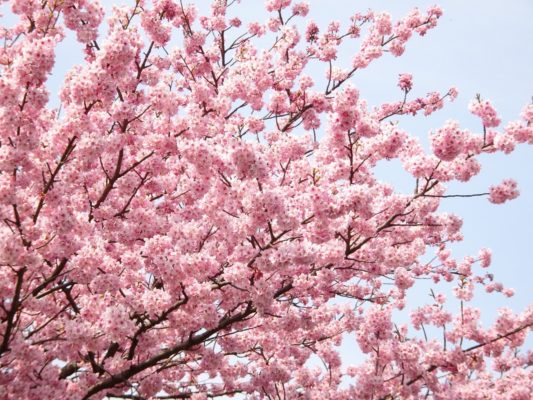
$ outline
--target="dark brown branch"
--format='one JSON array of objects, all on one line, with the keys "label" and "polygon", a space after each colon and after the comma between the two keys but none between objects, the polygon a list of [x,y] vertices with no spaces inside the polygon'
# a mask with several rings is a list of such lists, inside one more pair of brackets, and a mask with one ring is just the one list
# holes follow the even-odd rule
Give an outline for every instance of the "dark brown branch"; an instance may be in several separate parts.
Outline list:
[{"label": "dark brown branch", "polygon": [[188,297],[185,292],[184,288],[182,287],[183,298],[182,298],[173,305],[166,310],[154,320],[149,320],[148,324],[142,326],[136,331],[131,340],[132,343],[128,351],[128,355],[127,359],[129,360],[133,359],[135,352],[140,336],[157,325],[167,320],[168,316],[174,311],[180,307],[188,302]]},{"label": "dark brown branch", "polygon": [[[31,242],[29,241],[25,238],[23,233],[21,221],[17,206],[16,204],[12,204],[13,210],[13,212],[15,219],[14,223],[16,227],[23,245],[27,248],[31,246]],[[12,222],[13,224],[13,221],[9,221]]]},{"label": "dark brown branch", "polygon": [[151,52],[153,49],[155,43],[152,41],[149,46],[149,47],[141,64],[139,65],[137,65],[137,79],[138,81],[141,77],[142,72],[147,68],[148,68],[147,63],[149,57]]},{"label": "dark brown branch", "polygon": [[27,269],[25,266],[17,271],[17,279],[14,294],[11,302],[9,311],[7,312],[6,321],[6,326],[3,335],[2,342],[0,345],[0,357],[5,353],[9,351],[9,345],[13,331],[15,327],[16,323],[16,316],[19,310],[20,304],[21,293],[24,275]]},{"label": "dark brown branch", "polygon": [[442,198],[463,198],[478,197],[490,195],[490,193],[481,193],[477,194],[457,195],[434,195],[424,194],[423,197]]},{"label": "dark brown branch", "polygon": [[68,288],[74,285],[74,282],[70,281],[65,281],[37,295],[36,298],[40,299],[41,298],[45,297],[52,293],[59,291],[61,291],[66,288]]},{"label": "dark brown branch", "polygon": [[124,217],[129,211],[129,207],[133,199],[136,195],[140,188],[145,184],[148,179],[149,175],[148,171],[144,176],[140,176],[141,180],[138,186],[136,186],[133,192],[124,206],[119,212],[114,215],[116,217]]},{"label": "dark brown branch", "polygon": [[63,166],[64,166],[75,147],[74,141],[78,138],[75,136],[68,140],[67,146],[60,159],[55,169],[51,174],[50,178],[46,183],[42,192],[40,196],[40,199],[37,205],[36,210],[33,216],[33,222],[36,223],[39,215],[41,211],[44,204],[45,198],[48,192],[52,189],[53,185],[56,181],[56,177]]},{"label": "dark brown branch", "polygon": [[[183,351],[188,350],[204,342],[215,334],[229,327],[235,323],[243,321],[256,312],[255,306],[249,301],[245,309],[232,315],[228,314],[221,318],[217,326],[199,333],[192,335],[186,340],[170,348],[159,353],[144,361],[132,365],[128,368],[117,374],[110,377],[91,387],[86,393],[82,400],[88,400],[94,395],[107,389],[110,389],[125,382],[132,377],[139,373],[156,365],[160,362],[168,359]],[[293,288],[292,283],[288,283],[283,286],[274,294],[273,298],[278,298]]]},{"label": "dark brown branch", "polygon": [[43,289],[45,289],[48,284],[52,283],[55,279],[59,277],[66,265],[68,260],[64,257],[59,264],[56,267],[50,276],[43,281],[40,285],[33,289],[32,294],[33,296],[37,296]]},{"label": "dark brown branch", "polygon": [[303,106],[301,110],[291,117],[289,119],[285,124],[280,130],[280,131],[285,132],[290,129],[293,128],[293,124],[308,110],[312,108],[313,106],[312,104],[308,104],[304,106]]},{"label": "dark brown branch", "polygon": [[153,151],[148,154],[138,161],[134,162],[130,167],[122,171],[121,172],[124,155],[124,149],[121,149],[119,152],[116,165],[115,170],[112,176],[108,176],[107,171],[105,175],[109,177],[108,178],[106,185],[102,193],[95,204],[91,204],[91,210],[89,216],[89,221],[92,221],[94,217],[93,213],[94,209],[98,209],[101,205],[107,198],[113,188],[116,181],[134,169],[146,160],[151,157],[154,153]]}]

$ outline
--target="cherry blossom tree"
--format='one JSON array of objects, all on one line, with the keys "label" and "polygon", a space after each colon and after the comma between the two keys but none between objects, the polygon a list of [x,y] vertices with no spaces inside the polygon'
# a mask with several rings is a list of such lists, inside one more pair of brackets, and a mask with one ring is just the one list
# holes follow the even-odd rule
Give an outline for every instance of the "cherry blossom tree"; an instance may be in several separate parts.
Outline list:
[{"label": "cherry blossom tree", "polygon": [[[96,0],[2,0],[18,22],[1,30],[0,63],[0,397],[7,399],[156,399],[248,398],[253,399],[528,399],[533,390],[532,352],[524,350],[524,341],[533,324],[533,307],[520,314],[502,308],[491,328],[482,326],[480,312],[470,304],[476,287],[512,295],[487,272],[492,256],[488,249],[460,260],[453,258],[449,245],[462,239],[460,217],[439,211],[440,200],[448,195],[446,183],[468,180],[480,171],[479,154],[513,151],[517,144],[533,143],[533,105],[526,105],[516,120],[503,124],[490,102],[478,96],[469,109],[481,122],[470,130],[453,120],[430,133],[431,151],[426,150],[418,137],[401,129],[398,117],[409,114],[423,118],[457,97],[456,89],[416,98],[411,74],[400,75],[396,101],[373,105],[361,98],[351,78],[385,54],[401,56],[409,39],[433,29],[442,13],[441,8],[415,9],[399,21],[382,12],[351,13],[343,22],[320,26],[308,19],[309,6],[303,2],[267,0],[266,22],[240,21],[238,0],[214,0],[207,14],[176,0],[134,0],[106,11]],[[68,71],[59,94],[61,109],[52,109],[46,84],[54,65],[56,47],[71,30],[85,49],[84,62]],[[398,159],[412,178],[412,192],[403,194],[374,176],[377,162]],[[430,279],[437,289],[451,283],[454,292],[433,291],[430,299],[408,304],[405,295],[422,280]],[[517,197],[518,189],[511,179],[478,194],[497,204]],[[363,354],[358,365],[343,365],[337,348],[343,339]],[[346,44],[359,46],[347,66],[338,59]],[[402,310],[410,314],[410,323],[400,323],[394,317]],[[325,71],[325,77],[308,73],[312,65]]]}]

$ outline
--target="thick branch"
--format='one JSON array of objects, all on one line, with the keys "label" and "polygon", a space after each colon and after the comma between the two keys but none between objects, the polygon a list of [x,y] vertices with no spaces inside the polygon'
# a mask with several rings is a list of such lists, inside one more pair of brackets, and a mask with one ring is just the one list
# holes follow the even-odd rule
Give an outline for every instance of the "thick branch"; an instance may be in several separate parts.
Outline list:
[{"label": "thick branch", "polygon": [[24,275],[27,269],[25,266],[16,272],[17,278],[14,294],[11,303],[10,307],[6,320],[7,320],[1,344],[0,345],[0,357],[9,350],[9,344],[13,330],[16,324],[16,316],[20,306],[20,299]]},{"label": "thick branch", "polygon": [[144,324],[137,330],[131,339],[132,343],[129,349],[127,359],[130,360],[134,358],[135,352],[140,336],[152,328],[161,323],[165,321],[172,312],[176,310],[181,306],[187,303],[188,297],[182,287],[183,298],[178,301],[162,313],[157,318],[153,320],[149,320],[148,324],[144,325]]},{"label": "thick branch", "polygon": [[67,263],[68,260],[64,257],[59,264],[56,267],[50,276],[43,281],[40,285],[33,289],[32,294],[34,296],[36,296],[51,283],[57,278],[58,278],[65,267]]},{"label": "thick branch", "polygon": [[134,169],[146,160],[151,157],[154,153],[153,151],[148,154],[138,161],[134,162],[131,166],[122,171],[122,166],[124,155],[124,149],[121,149],[119,152],[116,165],[115,170],[112,176],[108,176],[108,179],[105,187],[102,193],[94,205],[91,204],[91,210],[89,216],[89,222],[94,218],[93,211],[101,206],[101,205],[107,198],[113,188],[115,183],[122,177]]},{"label": "thick branch", "polygon": [[[168,359],[183,351],[185,351],[204,342],[212,336],[236,323],[244,320],[257,311],[251,302],[249,302],[244,310],[233,315],[227,315],[223,317],[215,327],[200,333],[193,334],[186,340],[142,362],[132,365],[127,369],[91,387],[81,400],[88,400],[94,395],[104,390],[112,388],[126,381],[137,374],[156,365],[160,362]],[[293,288],[292,283],[288,283],[281,288],[274,294],[274,298],[279,297]]]}]

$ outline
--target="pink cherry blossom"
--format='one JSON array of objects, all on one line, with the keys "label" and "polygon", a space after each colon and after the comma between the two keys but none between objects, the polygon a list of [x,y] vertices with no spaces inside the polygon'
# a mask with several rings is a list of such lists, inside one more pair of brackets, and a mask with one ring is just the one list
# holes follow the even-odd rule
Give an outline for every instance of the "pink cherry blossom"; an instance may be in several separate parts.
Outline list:
[{"label": "pink cherry blossom", "polygon": [[399,78],[398,85],[401,89],[405,91],[409,91],[411,90],[413,85],[412,80],[413,78],[411,74],[400,74]]},{"label": "pink cherry blossom", "polygon": [[469,109],[471,113],[481,118],[484,126],[488,128],[489,127],[497,127],[501,122],[497,115],[496,111],[490,102],[486,100],[482,100],[478,98],[477,100],[473,100],[469,105]]},{"label": "pink cherry blossom", "polygon": [[505,202],[509,200],[515,199],[519,194],[517,187],[517,183],[511,179],[506,179],[498,185],[490,187],[490,192],[489,201],[496,204],[500,204]]},{"label": "pink cherry blossom", "polygon": [[439,129],[432,134],[431,139],[432,148],[436,156],[445,161],[451,161],[464,151],[466,140],[467,142],[468,134],[466,131],[460,129],[457,121],[448,121],[445,126]]},{"label": "pink cherry blossom", "polygon": [[[428,151],[423,138],[404,129],[403,116],[423,117],[435,113],[457,97],[457,89],[414,95],[412,74],[399,75],[400,92],[383,102],[368,102],[354,77],[381,57],[401,56],[413,35],[427,36],[442,16],[441,8],[413,9],[400,19],[385,12],[348,10],[344,21],[311,22],[316,15],[305,1],[269,0],[249,19],[238,1],[213,0],[210,7],[169,0],[122,2],[4,0],[6,12],[13,23],[0,29],[0,296],[0,399],[190,398],[311,399],[526,399],[533,390],[532,353],[525,351],[526,335],[533,325],[533,306],[520,313],[501,308],[490,327],[474,304],[478,293],[512,297],[513,290],[494,280],[490,249],[457,260],[452,244],[463,240],[461,216],[441,211],[441,199],[448,196],[447,182],[467,182],[483,169],[478,156],[512,152],[526,143],[533,144],[532,107],[527,105],[517,119],[499,129],[500,119],[489,101],[476,100],[470,110],[483,120],[483,133],[452,121],[432,130]],[[406,171],[414,184],[409,191],[397,191],[395,183],[379,180],[375,168],[390,162]],[[80,62],[61,76],[53,66],[67,62],[55,55],[70,36],[79,42]],[[502,203],[519,195],[515,181],[507,180],[483,193],[466,196],[487,196],[492,203]],[[344,365],[340,345],[362,355],[355,366]],[[432,286],[428,296],[420,296],[417,288]],[[54,108],[48,99],[59,99],[62,108]]]},{"label": "pink cherry blossom", "polygon": [[294,15],[298,15],[304,17],[309,13],[309,4],[306,2],[298,2],[300,3],[295,3],[292,9],[292,11]]}]

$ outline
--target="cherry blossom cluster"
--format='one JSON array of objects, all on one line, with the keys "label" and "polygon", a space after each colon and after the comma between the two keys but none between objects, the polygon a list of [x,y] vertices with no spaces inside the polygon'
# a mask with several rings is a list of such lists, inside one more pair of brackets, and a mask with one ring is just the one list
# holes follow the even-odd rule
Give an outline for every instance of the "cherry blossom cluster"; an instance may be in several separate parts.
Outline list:
[{"label": "cherry blossom cluster", "polygon": [[500,204],[518,197],[519,193],[516,181],[510,179],[506,179],[498,185],[490,187],[490,192],[489,201],[496,204]]},{"label": "cherry blossom cluster", "polygon": [[481,118],[484,126],[487,127],[496,127],[500,125],[501,121],[498,117],[497,112],[489,101],[479,99],[471,102],[469,106],[471,113]]}]

